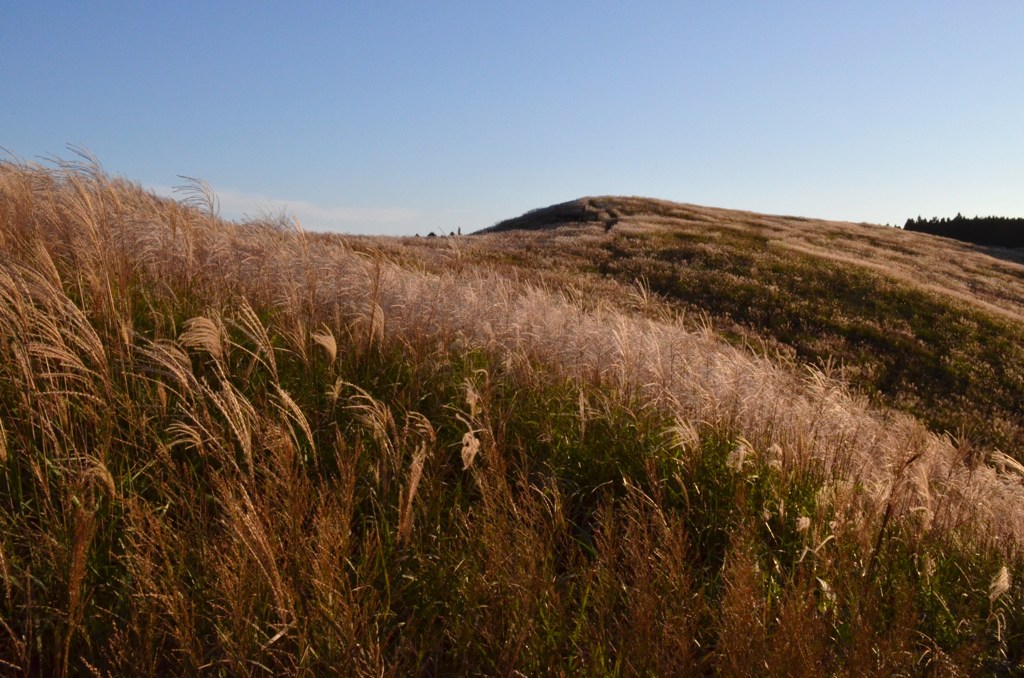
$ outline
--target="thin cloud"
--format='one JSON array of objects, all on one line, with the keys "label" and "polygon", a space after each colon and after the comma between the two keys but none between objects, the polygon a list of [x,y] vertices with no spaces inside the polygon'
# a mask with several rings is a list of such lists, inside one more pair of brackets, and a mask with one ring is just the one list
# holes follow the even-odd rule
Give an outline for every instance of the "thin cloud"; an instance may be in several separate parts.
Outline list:
[{"label": "thin cloud", "polygon": [[250,214],[261,211],[276,213],[294,213],[300,220],[325,224],[347,225],[355,224],[395,225],[412,221],[417,215],[413,209],[397,207],[358,207],[327,205],[300,200],[288,200],[227,190],[218,193],[222,210],[226,213]]},{"label": "thin cloud", "polygon": [[[382,231],[410,225],[420,216],[415,209],[400,207],[361,207],[330,205],[301,200],[291,200],[227,189],[216,191],[222,216],[229,219],[244,219],[269,214],[274,215],[278,214],[295,215],[304,228],[339,230]],[[164,186],[148,186],[156,193],[176,198],[181,198],[172,188]]]}]

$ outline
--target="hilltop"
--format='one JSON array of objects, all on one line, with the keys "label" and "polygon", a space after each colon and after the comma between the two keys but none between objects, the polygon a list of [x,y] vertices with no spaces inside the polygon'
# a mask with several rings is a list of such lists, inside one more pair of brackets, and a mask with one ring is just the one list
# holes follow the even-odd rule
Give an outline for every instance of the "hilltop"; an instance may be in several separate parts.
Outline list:
[{"label": "hilltop", "polygon": [[878,227],[731,211],[638,198],[590,197],[529,213],[476,235],[444,238],[374,238],[306,233],[285,218],[224,222],[209,189],[198,182],[183,202],[156,196],[86,160],[43,167],[7,161],[0,164],[0,666],[12,674],[355,674],[838,675],[1007,672],[1024,660],[1024,468],[1021,464],[1020,331],[1024,294],[1021,263],[965,244]]},{"label": "hilltop", "polygon": [[533,210],[521,216],[502,221],[477,233],[497,233],[518,230],[537,230],[598,222],[608,231],[617,223],[618,214],[613,207],[609,208],[600,200],[592,198],[582,198],[571,201]]}]

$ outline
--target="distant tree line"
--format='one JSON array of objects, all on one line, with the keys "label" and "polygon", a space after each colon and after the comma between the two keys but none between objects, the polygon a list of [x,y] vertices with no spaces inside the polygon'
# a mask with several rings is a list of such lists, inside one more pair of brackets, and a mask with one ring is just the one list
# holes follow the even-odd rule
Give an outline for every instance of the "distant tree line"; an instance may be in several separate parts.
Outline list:
[{"label": "distant tree line", "polygon": [[952,238],[981,245],[1007,247],[1011,248],[1024,247],[1024,218],[996,217],[992,216],[967,218],[958,213],[953,219],[934,217],[926,220],[919,216],[915,219],[907,219],[904,230],[922,232]]}]

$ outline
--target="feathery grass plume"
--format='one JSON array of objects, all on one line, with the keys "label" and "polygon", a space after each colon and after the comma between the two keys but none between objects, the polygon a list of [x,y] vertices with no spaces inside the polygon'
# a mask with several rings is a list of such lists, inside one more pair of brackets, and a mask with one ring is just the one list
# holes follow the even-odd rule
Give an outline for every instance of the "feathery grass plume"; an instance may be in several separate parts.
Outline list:
[{"label": "feathery grass plume", "polygon": [[86,578],[86,562],[96,529],[96,518],[93,512],[81,507],[76,507],[73,519],[70,570],[67,577],[67,602],[65,627],[63,631],[62,669],[61,674],[67,676],[73,636],[80,631],[85,603],[84,583]]},{"label": "feathery grass plume", "polygon": [[100,488],[110,502],[114,502],[118,494],[114,478],[108,467],[101,459],[94,457],[89,457],[83,460],[86,466],[81,478],[85,481],[92,481],[92,483]]},{"label": "feathery grass plume", "polygon": [[989,460],[992,466],[1001,474],[1014,474],[1024,479],[1024,464],[1017,460],[1002,452],[997,450],[990,453]]},{"label": "feathery grass plume", "polygon": [[247,301],[243,300],[236,311],[238,320],[232,322],[254,345],[254,349],[248,349],[236,343],[231,344],[244,351],[261,364],[269,371],[276,384],[279,380],[275,350],[267,329]]},{"label": "feathery grass plume", "polygon": [[366,307],[360,311],[359,322],[364,326],[365,336],[365,344],[364,351],[369,351],[371,347],[383,339],[384,333],[385,310],[381,302],[387,286],[390,282],[387,275],[388,268],[379,252],[374,254],[369,266],[364,260],[363,272],[369,284],[366,293]]},{"label": "feathery grass plume", "polygon": [[481,444],[479,439],[473,431],[467,431],[463,436],[461,449],[462,469],[467,470],[472,467],[475,459],[480,450]]},{"label": "feathery grass plume", "polygon": [[189,349],[205,351],[220,364],[224,359],[224,328],[218,320],[203,316],[199,316],[187,320],[184,324],[184,330],[178,337],[178,342]]},{"label": "feathery grass plume", "polygon": [[360,422],[369,429],[374,440],[388,458],[394,456],[395,450],[394,440],[397,436],[397,428],[390,408],[384,403],[354,384],[349,383],[345,385],[355,388],[356,393],[351,397],[348,409],[355,413]]},{"label": "feathery grass plume", "polygon": [[399,544],[408,541],[413,525],[413,503],[422,476],[424,464],[428,453],[428,449],[425,443],[421,443],[413,457],[409,471],[406,490],[403,494],[400,509],[397,532]]},{"label": "feathery grass plume", "polygon": [[990,602],[994,602],[1009,590],[1011,585],[1011,578],[1008,570],[1006,566],[1002,565],[995,576],[992,580],[989,586],[989,598]]},{"label": "feathery grass plume", "polygon": [[[198,393],[202,389],[193,372],[189,358],[174,342],[166,340],[148,341],[138,346],[139,361],[137,366],[140,371],[138,378],[152,383],[160,394],[168,390],[180,400],[184,400]],[[166,395],[159,397],[162,410],[167,408]]]},{"label": "feathery grass plume", "polygon": [[219,199],[211,185],[204,180],[187,176],[179,175],[179,178],[185,180],[184,184],[174,187],[173,191],[182,196],[181,203],[187,207],[194,208],[204,213],[212,219],[216,219],[219,215],[220,210]]},{"label": "feathery grass plume", "polygon": [[245,470],[253,483],[256,470],[253,452],[253,436],[259,417],[255,407],[242,392],[229,381],[223,381],[220,391],[204,386],[206,398],[223,418],[229,431],[241,450],[246,465]]},{"label": "feathery grass plume", "polygon": [[467,379],[464,383],[466,395],[466,403],[469,408],[469,419],[475,419],[479,413],[480,401],[480,394],[478,393],[474,384],[471,380]]},{"label": "feathery grass plume", "polygon": [[725,464],[732,470],[737,473],[742,473],[745,465],[752,454],[750,443],[745,440],[740,439],[734,447]]},{"label": "feathery grass plume", "polygon": [[692,450],[696,449],[700,444],[700,436],[695,426],[691,423],[687,421],[677,419],[672,429],[674,436],[674,445],[683,451]]},{"label": "feathery grass plume", "polygon": [[329,365],[333,365],[336,360],[338,351],[337,342],[333,334],[326,326],[321,332],[314,333],[310,336],[316,344],[323,348],[327,355]]},{"label": "feathery grass plume", "polygon": [[285,416],[291,439],[297,448],[299,447],[299,440],[295,430],[296,426],[301,430],[309,447],[311,457],[316,459],[316,439],[306,416],[298,405],[286,391],[276,384],[275,389],[280,405],[280,409]]}]

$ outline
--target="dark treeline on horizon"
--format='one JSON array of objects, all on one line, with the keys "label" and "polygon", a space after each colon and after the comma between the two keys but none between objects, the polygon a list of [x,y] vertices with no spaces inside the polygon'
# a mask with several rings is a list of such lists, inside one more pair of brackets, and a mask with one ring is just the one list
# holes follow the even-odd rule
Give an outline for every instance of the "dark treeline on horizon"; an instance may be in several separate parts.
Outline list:
[{"label": "dark treeline on horizon", "polygon": [[904,226],[904,230],[933,234],[981,245],[1007,247],[1013,248],[1024,247],[1024,218],[996,217],[992,216],[967,218],[958,213],[953,219],[933,217],[927,220],[919,216],[915,219],[908,219]]}]

